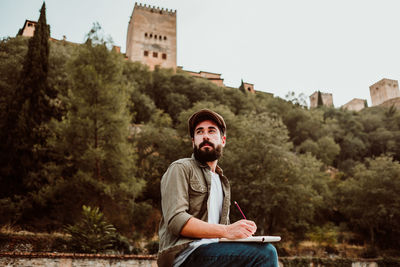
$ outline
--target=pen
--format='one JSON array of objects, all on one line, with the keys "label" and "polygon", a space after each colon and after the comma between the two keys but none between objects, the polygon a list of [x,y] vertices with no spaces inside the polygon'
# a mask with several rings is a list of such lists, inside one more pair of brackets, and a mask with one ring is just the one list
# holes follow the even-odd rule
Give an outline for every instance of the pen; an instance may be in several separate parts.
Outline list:
[{"label": "pen", "polygon": [[247,219],[241,209],[236,201],[234,201],[234,203],[242,215],[245,220],[247,220]]}]

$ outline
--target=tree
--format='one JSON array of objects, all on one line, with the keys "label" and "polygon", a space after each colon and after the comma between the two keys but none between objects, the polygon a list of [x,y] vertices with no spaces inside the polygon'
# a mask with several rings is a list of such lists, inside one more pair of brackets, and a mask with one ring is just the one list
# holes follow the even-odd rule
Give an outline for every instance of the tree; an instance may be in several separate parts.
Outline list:
[{"label": "tree", "polygon": [[299,106],[305,108],[307,107],[307,103],[305,95],[302,93],[300,93],[297,97],[294,91],[290,91],[285,95],[285,99],[290,102],[297,106]]},{"label": "tree", "polygon": [[[233,123],[234,127],[233,131],[228,130],[227,144],[221,164],[232,183],[232,200],[237,200],[244,210],[249,218],[256,221],[260,234],[277,234],[289,231],[300,237],[305,233],[309,225],[313,221],[315,212],[322,199],[317,189],[321,186],[314,186],[318,181],[326,179],[320,172],[321,163],[310,156],[298,157],[291,151],[292,144],[288,140],[288,134],[286,128],[279,119],[275,119],[265,112],[261,114],[252,114],[237,117]],[[239,219],[238,213],[234,209],[230,212],[234,218]]]},{"label": "tree", "polygon": [[11,196],[17,194],[21,194],[26,196],[29,191],[35,190],[43,185],[43,177],[39,177],[35,172],[40,171],[42,163],[48,160],[47,155],[42,153],[41,147],[46,146],[47,130],[47,123],[54,115],[54,108],[52,101],[56,94],[48,85],[47,81],[48,71],[49,44],[48,43],[50,31],[46,21],[46,10],[44,2],[40,11],[40,16],[36,26],[34,36],[28,40],[28,49],[20,76],[20,82],[15,88],[12,97],[8,99],[7,112],[7,116],[2,125],[1,134],[0,172],[2,189],[1,196]]},{"label": "tree", "polygon": [[347,180],[340,185],[340,190],[341,210],[347,217],[352,229],[368,237],[369,241],[372,246],[378,245],[384,248],[390,247],[396,249],[400,249],[400,227],[398,222],[400,221],[400,197],[398,192],[400,192],[400,163],[392,160],[390,157],[384,156],[373,159],[368,159],[365,164],[358,164],[355,168],[353,178]]},{"label": "tree", "polygon": [[112,248],[116,238],[116,230],[113,225],[108,223],[104,217],[104,214],[100,211],[98,207],[92,208],[88,206],[83,205],[82,210],[82,219],[74,225],[70,225],[66,227],[66,231],[71,235],[71,245],[74,251],[86,253],[97,253],[106,251]]},{"label": "tree", "polygon": [[319,90],[318,93],[317,107],[322,107],[324,105],[321,92]]},{"label": "tree", "polygon": [[323,162],[327,165],[332,165],[333,162],[335,158],[340,152],[340,146],[335,143],[332,137],[326,136],[324,136],[317,140],[317,142],[311,141],[313,140],[308,139],[301,144],[301,145],[297,147],[297,150],[301,153],[309,152],[315,156],[315,157]]},{"label": "tree", "polygon": [[[51,185],[41,190],[35,197],[36,203],[44,203],[41,207],[46,215],[59,214],[58,218],[47,218],[56,226],[60,224],[71,223],[83,204],[89,204],[99,206],[116,227],[124,231],[129,231],[133,220],[132,215],[135,199],[143,185],[141,181],[135,177],[135,163],[136,155],[128,139],[131,118],[127,106],[127,101],[131,85],[122,75],[124,60],[118,53],[108,50],[106,42],[101,39],[89,38],[85,45],[81,46],[77,55],[69,64],[70,89],[67,97],[61,99],[67,106],[68,111],[62,121],[53,120],[51,127],[55,134],[48,140],[52,147],[52,151],[55,155],[55,160],[49,163],[46,168]],[[99,26],[96,26],[91,34],[95,34]],[[68,206],[67,211],[63,210]]]}]

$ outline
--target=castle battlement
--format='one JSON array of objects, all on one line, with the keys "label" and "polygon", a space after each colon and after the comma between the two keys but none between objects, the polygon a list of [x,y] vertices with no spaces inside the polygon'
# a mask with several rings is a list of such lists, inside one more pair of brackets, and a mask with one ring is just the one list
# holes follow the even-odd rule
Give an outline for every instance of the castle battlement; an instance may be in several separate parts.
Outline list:
[{"label": "castle battlement", "polygon": [[127,58],[132,61],[138,61],[149,66],[152,71],[157,66],[164,68],[176,68],[176,23],[177,13],[176,11],[138,3],[135,4],[128,26],[126,52]]},{"label": "castle battlement", "polygon": [[175,16],[176,16],[176,10],[164,8],[160,8],[155,6],[152,6],[135,2],[135,4],[134,8],[136,9],[140,9],[155,13],[164,14]]}]

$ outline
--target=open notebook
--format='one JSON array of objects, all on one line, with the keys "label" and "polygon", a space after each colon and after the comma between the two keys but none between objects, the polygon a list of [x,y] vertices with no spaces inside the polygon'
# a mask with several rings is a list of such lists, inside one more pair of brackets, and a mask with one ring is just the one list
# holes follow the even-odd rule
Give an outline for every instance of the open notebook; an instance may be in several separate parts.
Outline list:
[{"label": "open notebook", "polygon": [[251,236],[251,237],[240,239],[233,239],[221,238],[220,237],[219,242],[278,242],[282,239],[281,238],[280,236]]}]

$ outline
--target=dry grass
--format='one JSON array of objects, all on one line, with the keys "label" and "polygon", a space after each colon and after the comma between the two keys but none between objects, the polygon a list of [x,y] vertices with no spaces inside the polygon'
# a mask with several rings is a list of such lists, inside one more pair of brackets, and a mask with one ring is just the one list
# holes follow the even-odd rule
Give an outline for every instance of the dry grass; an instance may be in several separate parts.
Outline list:
[{"label": "dry grass", "polygon": [[0,227],[0,234],[7,235],[19,236],[24,237],[33,237],[31,236],[40,237],[62,237],[60,238],[66,237],[70,237],[70,235],[65,233],[58,232],[46,233],[36,233],[24,230],[20,230],[22,228],[11,225],[4,225]]},{"label": "dry grass", "polygon": [[356,258],[360,256],[366,248],[365,246],[352,245],[344,243],[339,243],[332,246],[327,246],[327,244],[319,244],[313,241],[306,241],[308,240],[300,242],[297,246],[290,242],[281,242],[278,246],[282,248],[291,256],[317,257],[325,258],[326,257],[332,257]]}]

